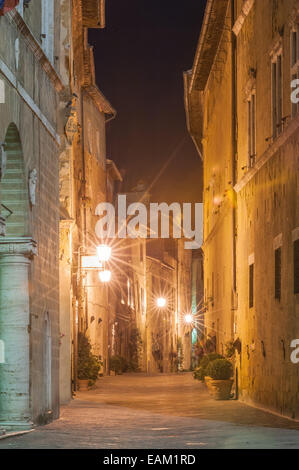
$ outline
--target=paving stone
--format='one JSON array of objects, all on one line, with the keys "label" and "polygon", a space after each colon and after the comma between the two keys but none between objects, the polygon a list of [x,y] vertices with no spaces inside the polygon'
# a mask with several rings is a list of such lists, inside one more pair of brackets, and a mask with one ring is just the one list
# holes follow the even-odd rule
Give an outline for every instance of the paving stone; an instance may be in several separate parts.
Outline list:
[{"label": "paving stone", "polygon": [[299,449],[299,423],[247,406],[234,400],[223,402],[215,401],[210,398],[204,385],[194,381],[191,374],[148,376],[141,374],[127,374],[122,376],[101,378],[96,389],[88,392],[79,392],[76,397],[69,405],[62,408],[60,419],[46,426],[40,427],[30,434],[0,441],[0,449],[74,449],[78,448],[97,449],[159,449],[207,449],[211,448],[228,449],[248,448],[253,449],[265,448],[270,449],[274,448]]}]

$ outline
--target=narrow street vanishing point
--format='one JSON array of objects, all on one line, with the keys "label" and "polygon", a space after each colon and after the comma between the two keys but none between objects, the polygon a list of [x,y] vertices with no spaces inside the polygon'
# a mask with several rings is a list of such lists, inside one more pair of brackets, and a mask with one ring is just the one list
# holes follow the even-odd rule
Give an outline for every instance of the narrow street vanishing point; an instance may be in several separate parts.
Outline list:
[{"label": "narrow street vanishing point", "polygon": [[144,374],[126,374],[114,377],[105,377],[98,381],[96,388],[90,391],[77,393],[70,405],[62,407],[60,419],[19,437],[0,439],[0,449],[159,449],[207,449],[211,448],[228,449],[299,449],[299,423],[253,408],[234,400],[226,401],[216,401],[211,399],[203,384],[194,381],[190,373],[148,376]]},{"label": "narrow street vanishing point", "polygon": [[115,449],[174,449],[299,449],[299,0],[118,0],[0,0],[0,449]]}]

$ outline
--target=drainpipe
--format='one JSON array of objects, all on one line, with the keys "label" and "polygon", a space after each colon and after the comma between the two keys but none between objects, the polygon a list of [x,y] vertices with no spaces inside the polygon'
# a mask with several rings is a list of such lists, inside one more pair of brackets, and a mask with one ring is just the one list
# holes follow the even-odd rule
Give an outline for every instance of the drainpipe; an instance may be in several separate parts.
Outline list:
[{"label": "drainpipe", "polygon": [[86,219],[87,221],[86,210],[86,177],[85,154],[85,140],[84,117],[84,91],[81,87],[81,130],[82,128],[81,137],[81,141],[82,163],[82,179],[83,191],[82,200],[84,201],[83,222],[83,245],[85,249],[86,247],[86,236],[87,224]]},{"label": "drainpipe", "polygon": [[[237,87],[236,89],[237,79],[236,54],[237,43],[235,35],[233,31],[233,27],[235,23],[235,0],[231,0],[231,63],[232,85],[232,102],[231,106],[232,110],[232,147],[231,170],[231,179],[232,191],[236,183],[236,165],[235,160],[237,152],[237,120],[236,116],[237,112]],[[232,212],[232,286],[233,290],[232,295],[232,339],[234,336],[234,312],[236,307],[235,303],[237,287],[236,272],[236,210],[235,203],[233,203]]]},{"label": "drainpipe", "polygon": [[[231,63],[232,85],[232,172],[231,176],[232,182],[232,191],[236,183],[236,157],[238,149],[237,148],[237,39],[233,31],[233,29],[235,22],[235,6],[236,0],[231,0]],[[234,327],[235,323],[235,316],[237,296],[236,252],[237,220],[235,198],[233,198],[232,215],[232,289],[233,287],[232,296],[232,308],[231,322],[232,324],[231,337],[234,341],[235,329]],[[239,368],[236,364],[235,371],[235,399],[238,400],[239,396]]]}]

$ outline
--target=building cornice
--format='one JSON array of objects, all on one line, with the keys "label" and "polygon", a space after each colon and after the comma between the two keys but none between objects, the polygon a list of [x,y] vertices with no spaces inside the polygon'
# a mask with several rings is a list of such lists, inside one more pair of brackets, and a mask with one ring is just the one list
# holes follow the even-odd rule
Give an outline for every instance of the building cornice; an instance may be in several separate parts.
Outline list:
[{"label": "building cornice", "polygon": [[233,27],[233,31],[236,36],[238,36],[243,26],[245,21],[251,10],[255,2],[255,0],[246,0],[243,5],[241,11],[241,12],[236,21]]},{"label": "building cornice", "polygon": [[187,128],[190,135],[192,139],[198,153],[202,161],[203,159],[203,150],[202,145],[203,129],[203,115],[202,96],[203,92],[199,91],[195,92],[196,91],[189,92],[189,87],[192,71],[187,71],[183,73],[184,83],[184,98],[186,118]]},{"label": "building cornice", "polygon": [[[175,271],[175,268],[169,264],[164,261],[161,261],[160,259],[149,256],[146,256],[146,260],[147,259],[157,264],[161,267],[165,268],[171,271]],[[151,271],[150,267],[148,270]]]},{"label": "building cornice", "polygon": [[114,161],[110,159],[107,159],[106,162],[106,166],[107,170],[111,175],[113,180],[116,181],[122,182],[123,180],[123,179]]},{"label": "building cornice", "polygon": [[228,8],[229,0],[207,0],[206,8],[202,27],[193,66],[189,92],[191,93],[193,89],[204,91],[206,85],[215,59],[222,34],[224,29],[226,13]]},{"label": "building cornice", "polygon": [[0,255],[22,255],[31,258],[37,255],[37,242],[30,237],[4,237],[0,239]]},{"label": "building cornice", "polygon": [[113,118],[117,115],[116,111],[105,97],[96,84],[95,69],[94,58],[93,47],[87,44],[84,50],[84,76],[83,87],[85,91],[92,99],[98,108],[100,112],[101,112],[109,116],[109,118]]},{"label": "building cornice", "polygon": [[89,28],[97,28],[104,29],[106,24],[105,19],[105,0],[84,0],[81,2],[82,8],[82,12],[83,26]]},{"label": "building cornice", "polygon": [[84,88],[85,92],[90,96],[95,103],[99,110],[101,112],[111,117],[116,117],[116,111],[95,84],[92,84]]},{"label": "building cornice", "polygon": [[57,92],[61,92],[64,88],[62,81],[55,69],[47,57],[42,48],[38,42],[33,35],[21,16],[16,9],[15,9],[5,15],[16,25],[19,32],[22,34],[24,41],[32,52],[54,86]]}]

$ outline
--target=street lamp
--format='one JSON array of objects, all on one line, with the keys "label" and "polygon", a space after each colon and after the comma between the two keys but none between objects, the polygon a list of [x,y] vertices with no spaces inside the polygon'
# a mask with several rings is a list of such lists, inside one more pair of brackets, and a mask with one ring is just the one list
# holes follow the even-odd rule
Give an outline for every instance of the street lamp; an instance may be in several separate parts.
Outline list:
[{"label": "street lamp", "polygon": [[190,325],[191,323],[192,325],[193,320],[193,316],[190,314],[186,314],[184,318],[186,324]]},{"label": "street lamp", "polygon": [[102,283],[106,283],[110,282],[111,278],[111,271],[107,270],[103,270],[99,272],[99,278]]},{"label": "street lamp", "polygon": [[106,262],[110,259],[112,250],[110,249],[112,248],[107,245],[104,244],[97,246],[97,255],[100,262]]},{"label": "street lamp", "polygon": [[162,297],[161,297],[157,299],[157,306],[160,308],[164,308],[166,305],[166,299]]}]

